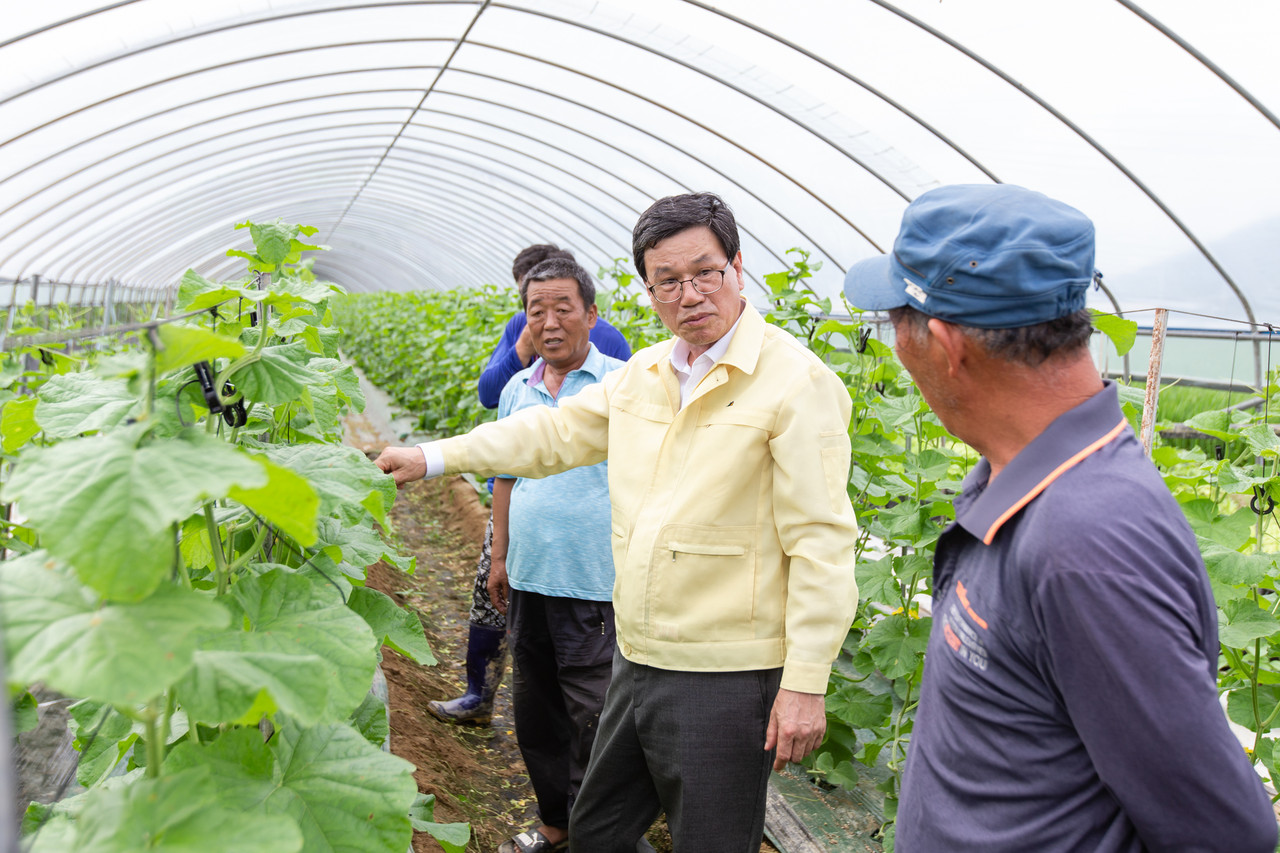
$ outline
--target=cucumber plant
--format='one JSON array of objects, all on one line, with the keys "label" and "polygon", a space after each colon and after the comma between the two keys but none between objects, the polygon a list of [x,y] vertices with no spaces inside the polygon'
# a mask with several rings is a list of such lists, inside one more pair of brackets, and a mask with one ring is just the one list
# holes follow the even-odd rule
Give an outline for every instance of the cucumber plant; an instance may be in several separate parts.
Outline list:
[{"label": "cucumber plant", "polygon": [[[383,643],[422,663],[435,662],[417,617],[364,584],[366,566],[382,559],[411,572],[412,562],[388,549],[373,525],[385,522],[396,488],[360,451],[340,444],[340,417],[365,405],[357,377],[337,356],[338,333],[327,305],[341,289],[316,280],[302,254],[314,229],[277,222],[247,223],[254,250],[228,252],[247,261],[249,276],[220,284],[188,271],[177,290],[176,319],[147,323],[132,344],[27,368],[23,351],[5,353],[0,375],[5,561],[0,568],[0,621],[11,691],[37,682],[78,700],[71,708],[83,792],[52,805],[32,805],[23,821],[31,851],[120,851],[196,849],[208,851],[403,851],[412,834],[410,812],[418,798],[412,765],[385,752],[385,709],[369,692]],[[417,825],[450,838],[453,851],[462,829],[419,820]]]}]

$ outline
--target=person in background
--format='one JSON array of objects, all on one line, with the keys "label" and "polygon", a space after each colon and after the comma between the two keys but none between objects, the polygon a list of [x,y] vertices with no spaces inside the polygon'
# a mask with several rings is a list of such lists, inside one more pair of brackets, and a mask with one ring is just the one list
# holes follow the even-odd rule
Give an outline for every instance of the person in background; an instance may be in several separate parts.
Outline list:
[{"label": "person in background", "polygon": [[[530,366],[535,355],[525,311],[515,313],[504,328],[503,333],[478,381],[479,400],[486,409],[498,408],[500,395],[510,378],[518,371]],[[526,247],[515,257],[512,270],[516,287],[520,287],[523,277],[535,266],[553,257],[575,260],[573,254],[552,244],[537,244]],[[631,355],[630,347],[623,335],[602,317],[598,317],[589,339],[605,355],[626,361]]]},{"label": "person in background", "polygon": [[[492,563],[488,587],[493,604],[506,615],[513,667],[513,698],[516,737],[536,796],[541,824],[501,844],[498,853],[523,853],[564,849],[572,805],[587,765],[610,678],[615,637],[612,598],[614,575],[611,551],[607,464],[603,462],[539,479],[497,478],[494,489]],[[527,332],[539,358],[509,381],[500,398],[500,419],[533,406],[555,407],[625,364],[602,354],[588,338],[597,321],[594,283],[586,270],[570,260],[555,258],[540,263],[525,276],[520,295],[528,318]]]},{"label": "person in background", "polygon": [[[494,699],[505,673],[507,657],[507,628],[505,615],[491,604],[488,590],[493,530],[492,517],[487,525],[473,586],[466,660],[467,687],[463,695],[449,700],[431,700],[426,709],[438,719],[453,723],[487,724],[491,721]],[[521,311],[510,319],[478,382],[480,401],[487,408],[497,408],[502,390],[514,374],[531,364],[534,355],[525,312]],[[532,268],[553,257],[573,262],[574,254],[551,244],[534,244],[520,251],[514,259],[512,272],[516,288],[520,287],[524,277]],[[590,332],[591,340],[603,354],[626,361],[631,353],[625,338],[602,318],[597,318]],[[495,482],[491,479],[488,488],[493,491]]]},{"label": "person in background", "polygon": [[743,853],[761,843],[769,770],[808,755],[823,739],[828,676],[856,611],[854,551],[858,528],[848,495],[851,399],[839,377],[788,333],[768,324],[742,294],[745,281],[736,222],[728,206],[712,193],[661,198],[641,215],[633,232],[634,260],[655,311],[675,337],[640,351],[624,366],[554,408],[537,406],[459,436],[415,447],[388,447],[375,462],[399,483],[455,471],[540,477],[607,460],[615,579],[613,599],[617,637],[612,677],[589,765],[570,818],[569,849],[578,853],[632,853],[659,811],[665,810],[676,851]]},{"label": "person in background", "polygon": [[1116,386],[1099,378],[1088,347],[1092,326],[1084,295],[1094,275],[1094,226],[1080,211],[1038,193],[1008,185],[946,186],[923,194],[908,206],[892,253],[856,264],[846,276],[845,295],[859,309],[890,311],[899,357],[943,425],[982,454],[955,501],[956,519],[941,535],[935,552],[932,629],[897,817],[896,849],[904,853],[939,851],[1274,851],[1277,823],[1265,790],[1225,720],[1215,688],[1219,654],[1216,606],[1193,532],[1119,409]]}]

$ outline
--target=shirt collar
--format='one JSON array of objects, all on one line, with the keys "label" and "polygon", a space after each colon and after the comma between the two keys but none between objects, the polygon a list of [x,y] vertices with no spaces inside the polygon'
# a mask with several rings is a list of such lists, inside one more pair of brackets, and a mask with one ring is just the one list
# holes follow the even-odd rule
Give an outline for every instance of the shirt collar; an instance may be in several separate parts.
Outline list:
[{"label": "shirt collar", "polygon": [[[597,380],[602,379],[605,374],[605,358],[592,341],[589,345],[589,351],[584,364],[568,375],[581,371],[588,373]],[[535,387],[542,383],[546,365],[545,361],[539,356],[532,366],[532,370],[526,382],[528,386]]]},{"label": "shirt collar", "polygon": [[1068,470],[1124,433],[1128,424],[1119,407],[1117,387],[1108,380],[1097,394],[1061,415],[1009,462],[994,483],[989,484],[990,464],[983,457],[965,479],[961,494],[955,501],[956,523],[985,544],[991,544],[1002,525],[1016,514]]},{"label": "shirt collar", "polygon": [[[742,309],[739,317],[731,329],[704,354],[713,358],[713,364],[723,363],[737,367],[750,375],[754,370],[763,341],[766,325],[759,313],[749,301],[741,299]],[[682,339],[674,338],[665,344],[668,357],[673,369],[679,372],[678,363],[687,364],[688,345]],[[662,359],[662,343],[645,351],[638,360],[645,368],[654,368]],[[675,353],[677,348],[681,349],[680,354]]]}]

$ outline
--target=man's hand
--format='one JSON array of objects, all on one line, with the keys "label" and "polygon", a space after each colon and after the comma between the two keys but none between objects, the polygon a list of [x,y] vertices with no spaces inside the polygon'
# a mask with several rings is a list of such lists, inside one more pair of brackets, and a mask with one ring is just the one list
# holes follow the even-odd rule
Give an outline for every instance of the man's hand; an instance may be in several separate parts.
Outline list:
[{"label": "man's hand", "polygon": [[503,559],[491,559],[491,564],[487,587],[491,603],[501,613],[505,615],[507,613],[509,590],[507,570]]},{"label": "man's hand", "polygon": [[779,689],[772,707],[764,747],[766,751],[777,747],[773,769],[779,772],[789,762],[798,762],[814,750],[821,744],[826,727],[825,698],[823,694],[811,694]]},{"label": "man's hand", "polygon": [[532,334],[528,325],[526,325],[521,332],[515,344],[515,349],[522,366],[527,367],[530,365],[536,353],[534,346]]},{"label": "man's hand", "polygon": [[374,462],[383,472],[393,475],[396,485],[401,486],[412,481],[422,479],[426,473],[426,462],[422,450],[417,447],[397,447],[389,446],[383,450]]}]

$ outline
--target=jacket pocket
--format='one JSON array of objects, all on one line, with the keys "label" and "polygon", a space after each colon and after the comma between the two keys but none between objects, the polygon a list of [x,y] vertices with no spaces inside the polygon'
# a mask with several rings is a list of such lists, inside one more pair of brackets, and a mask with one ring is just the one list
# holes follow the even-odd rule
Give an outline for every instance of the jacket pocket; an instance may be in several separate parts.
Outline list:
[{"label": "jacket pocket", "polygon": [[726,527],[694,525],[668,525],[661,532],[652,555],[648,618],[650,635],[657,639],[675,641],[733,641],[754,639],[756,635],[755,612],[757,589],[757,529],[753,527]]},{"label": "jacket pocket", "polygon": [[820,454],[825,484],[832,511],[838,515],[844,515],[851,506],[848,490],[849,475],[851,462],[850,442],[846,432],[823,432],[819,437]]}]

